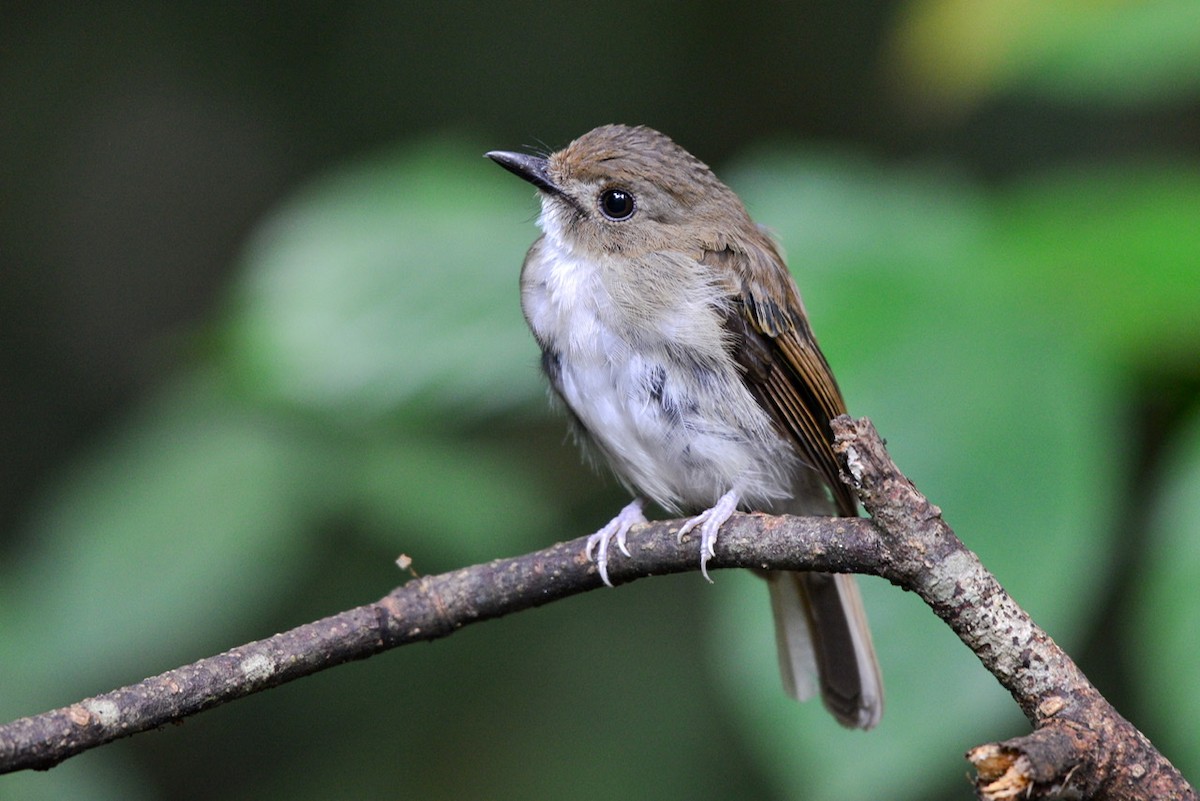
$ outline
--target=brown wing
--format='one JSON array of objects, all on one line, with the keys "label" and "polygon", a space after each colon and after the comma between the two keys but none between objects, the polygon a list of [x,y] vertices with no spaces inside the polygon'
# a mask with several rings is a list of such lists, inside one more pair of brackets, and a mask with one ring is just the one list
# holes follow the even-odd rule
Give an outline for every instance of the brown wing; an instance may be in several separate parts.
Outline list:
[{"label": "brown wing", "polygon": [[813,337],[798,292],[781,256],[769,238],[755,231],[756,236],[748,242],[724,242],[703,254],[702,262],[720,266],[722,275],[736,275],[738,283],[726,325],[732,339],[736,357],[743,368],[747,385],[783,431],[791,437],[804,461],[824,477],[843,516],[857,515],[856,504],[847,486],[839,480],[829,420],[847,411],[832,371]]}]

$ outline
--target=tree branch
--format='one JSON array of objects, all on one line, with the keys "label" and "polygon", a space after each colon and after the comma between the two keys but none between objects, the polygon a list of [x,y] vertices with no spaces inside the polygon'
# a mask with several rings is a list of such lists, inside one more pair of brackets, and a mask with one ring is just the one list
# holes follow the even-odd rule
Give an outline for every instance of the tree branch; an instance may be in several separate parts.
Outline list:
[{"label": "tree branch", "polygon": [[[1031,735],[975,748],[967,756],[978,767],[977,792],[983,799],[1046,798],[1068,789],[1088,798],[1122,801],[1134,799],[1196,799],[1196,794],[1172,765],[1103,699],[1061,649],[1032,622],[942,521],[939,513],[894,466],[869,421],[839,417],[833,424],[847,480],[873,518],[806,518],[736,515],[723,528],[710,569],[738,567],[876,574],[920,595],[1011,693],[1036,729]],[[0,772],[48,768],[78,753],[333,666],[416,641],[439,639],[466,625],[516,612],[602,586],[580,538],[535,553],[412,580],[377,601],[74,704],[0,726]],[[657,574],[695,571],[699,566],[693,538],[675,541],[680,520],[636,526],[627,539],[633,557],[614,556],[608,568],[614,585]]]},{"label": "tree branch", "polygon": [[855,421],[843,416],[832,422],[844,470],[843,480],[855,488],[865,508],[885,533],[889,570],[878,574],[919,595],[942,618],[1011,694],[1036,730],[1030,735],[974,748],[966,755],[977,768],[976,793],[982,800],[1075,797],[1108,801],[1133,801],[1137,799],[1196,799],[1196,792],[1142,734],[1107,702],[1060,647],[1025,613],[942,520],[940,510],[926,500],[892,462],[868,419]]}]

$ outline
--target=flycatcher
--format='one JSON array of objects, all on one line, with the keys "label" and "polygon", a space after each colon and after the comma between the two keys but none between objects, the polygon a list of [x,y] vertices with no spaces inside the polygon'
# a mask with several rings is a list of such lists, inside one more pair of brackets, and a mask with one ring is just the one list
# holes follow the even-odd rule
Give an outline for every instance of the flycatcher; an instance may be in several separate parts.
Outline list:
[{"label": "flycatcher", "polygon": [[[627,555],[626,533],[644,520],[647,498],[670,512],[694,515],[678,533],[699,529],[701,566],[705,576],[721,525],[738,509],[802,515],[857,515],[855,501],[839,479],[828,421],[846,410],[839,388],[812,334],[799,293],[775,244],[750,218],[741,200],[705,165],[666,136],[649,128],[609,125],[594,129],[548,157],[493,151],[486,156],[538,188],[542,234],[529,249],[521,273],[522,310],[542,352],[542,366],[556,395],[565,403],[584,448],[601,456],[636,498],[588,540],[588,554],[607,584],[611,542]],[[784,688],[800,701],[820,692],[827,708],[844,726],[871,729],[882,715],[882,683],[855,577],[817,573],[767,572]]]}]

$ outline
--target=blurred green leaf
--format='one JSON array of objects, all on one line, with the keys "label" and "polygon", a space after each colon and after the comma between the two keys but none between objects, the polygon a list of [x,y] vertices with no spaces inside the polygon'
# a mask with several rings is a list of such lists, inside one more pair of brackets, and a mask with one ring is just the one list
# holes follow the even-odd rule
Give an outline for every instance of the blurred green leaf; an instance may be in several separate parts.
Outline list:
[{"label": "blurred green leaf", "polygon": [[1166,461],[1162,488],[1148,517],[1149,528],[1140,539],[1149,554],[1147,567],[1136,583],[1136,600],[1129,612],[1133,624],[1123,628],[1137,638],[1128,651],[1136,677],[1135,691],[1153,719],[1136,723],[1186,776],[1200,775],[1200,747],[1196,735],[1196,720],[1200,718],[1200,695],[1196,691],[1196,667],[1200,662],[1200,638],[1196,637],[1200,606],[1196,585],[1200,569],[1200,413],[1199,409],[1173,446],[1170,458]]},{"label": "blurred green leaf", "polygon": [[406,147],[339,168],[302,191],[265,222],[246,252],[242,279],[234,289],[222,354],[252,398],[317,415],[327,425],[352,433],[354,512],[390,547],[417,550],[429,545],[454,566],[488,559],[524,540],[531,519],[548,529],[558,518],[530,468],[460,432],[464,424],[531,407],[544,414],[544,384],[536,368],[537,350],[520,315],[518,277],[523,255],[538,233],[532,222],[538,204],[527,187],[482,157],[482,149],[456,140]]},{"label": "blurred green leaf", "polygon": [[6,670],[5,714],[16,715],[76,700],[59,693],[112,689],[104,683],[132,681],[208,654],[193,649],[239,620],[249,606],[270,603],[280,595],[301,554],[304,537],[319,509],[332,505],[322,449],[279,419],[231,407],[221,400],[212,381],[200,376],[179,383],[129,421],[62,477],[56,488],[41,500],[30,527],[38,549],[4,580],[5,609],[0,637],[21,659]]},{"label": "blurred green leaf", "polygon": [[246,253],[242,279],[235,291],[227,345],[234,364],[246,386],[259,396],[357,423],[417,410],[449,417],[508,409],[542,396],[534,346],[521,320],[517,284],[522,257],[536,235],[532,222],[536,204],[527,188],[482,158],[482,148],[451,141],[387,153],[337,170],[299,194],[262,227]]},{"label": "blurred green leaf", "polygon": [[1194,98],[1200,90],[1200,5],[1191,0],[1125,1],[1098,3],[1088,0],[914,0],[907,5],[894,32],[893,48],[900,82],[913,98],[956,106],[969,105],[985,97],[1008,91],[1024,91],[1075,104],[1145,105]]},{"label": "blurred green leaf", "polygon": [[994,248],[1000,264],[1042,305],[1041,317],[1058,322],[1058,329],[1089,341],[1096,352],[1121,363],[1192,364],[1200,347],[1200,327],[1196,323],[1196,298],[1200,296],[1200,227],[1196,213],[1200,206],[1200,169],[1196,164],[1133,165],[1054,171],[1000,194]]},{"label": "blurred green leaf", "polygon": [[488,561],[521,548],[538,547],[536,540],[530,544],[530,530],[562,538],[570,532],[564,528],[561,504],[544,490],[530,460],[522,461],[478,441],[454,436],[451,432],[421,433],[410,430],[395,438],[377,440],[364,446],[355,458],[352,484],[353,502],[377,541],[417,558],[414,567],[422,573],[432,569],[422,564],[421,554],[435,554],[445,569]]}]

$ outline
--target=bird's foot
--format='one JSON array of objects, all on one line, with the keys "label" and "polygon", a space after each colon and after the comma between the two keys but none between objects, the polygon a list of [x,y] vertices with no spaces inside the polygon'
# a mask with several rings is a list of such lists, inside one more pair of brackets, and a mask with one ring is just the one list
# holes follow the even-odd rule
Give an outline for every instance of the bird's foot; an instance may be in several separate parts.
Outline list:
[{"label": "bird's foot", "polygon": [[648,522],[643,511],[644,499],[638,498],[626,505],[608,524],[588,538],[585,551],[587,558],[597,564],[599,575],[605,585],[612,586],[607,567],[610,543],[614,541],[625,556],[631,555],[626,545],[626,537],[629,530],[635,525]]},{"label": "bird's foot", "polygon": [[677,539],[682,540],[683,536],[698,526],[700,527],[700,543],[701,569],[703,577],[712,584],[712,580],[707,571],[707,561],[715,555],[715,546],[720,527],[736,512],[740,499],[736,491],[730,491],[725,494],[710,508],[686,522],[679,530]]}]

